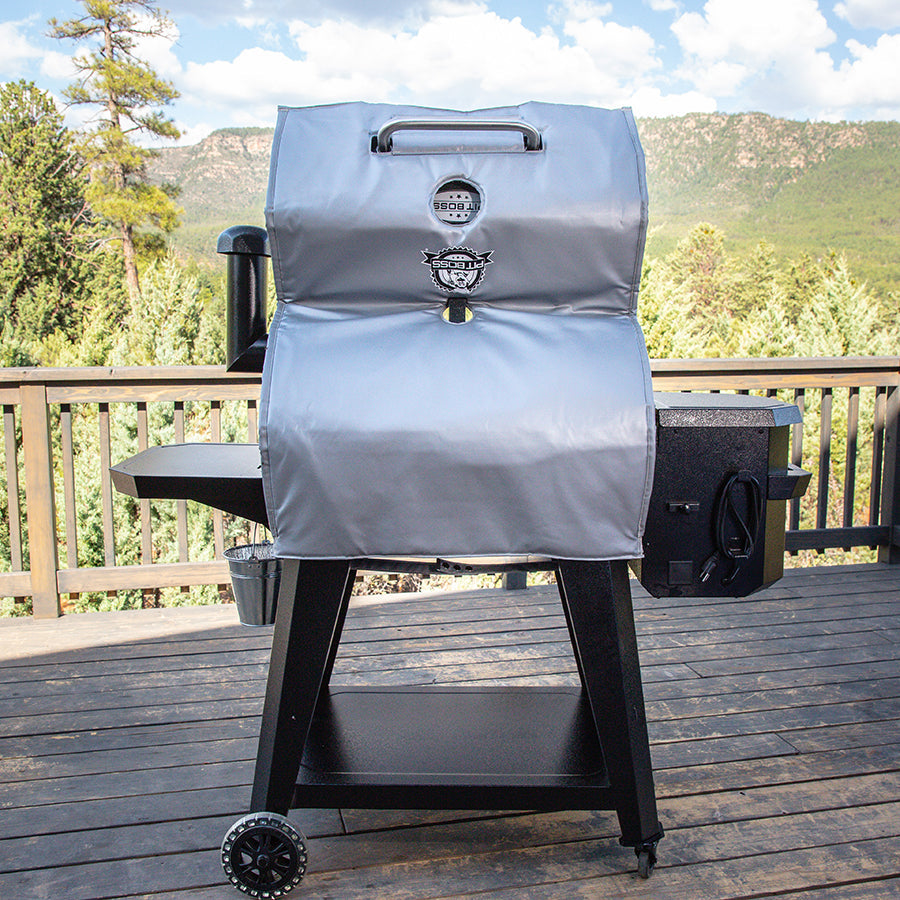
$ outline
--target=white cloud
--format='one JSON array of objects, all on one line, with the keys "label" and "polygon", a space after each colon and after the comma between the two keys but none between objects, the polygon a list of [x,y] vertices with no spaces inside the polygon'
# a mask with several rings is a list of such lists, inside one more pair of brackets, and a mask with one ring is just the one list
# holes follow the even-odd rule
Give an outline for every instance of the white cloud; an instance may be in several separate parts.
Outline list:
[{"label": "white cloud", "polygon": [[585,21],[568,21],[564,27],[564,32],[573,39],[577,45],[589,53],[596,64],[600,64],[609,73],[624,79],[634,75],[639,65],[642,72],[661,67],[661,62],[655,55],[655,41],[647,32],[637,27],[625,27],[613,22],[605,22],[599,19],[592,19]]},{"label": "white cloud", "polygon": [[900,110],[900,35],[881,35],[874,46],[866,46],[854,40],[846,42],[853,60],[843,62],[829,84],[829,94],[834,91],[840,107],[863,105],[874,107],[885,106],[892,107],[895,111]]},{"label": "white cloud", "polygon": [[78,74],[72,55],[56,51],[44,51],[41,56],[40,69],[42,75],[49,79],[68,82],[74,80]]},{"label": "white cloud", "polygon": [[736,109],[763,109],[777,115],[835,119],[900,107],[900,35],[882,35],[872,47],[853,40],[845,44],[851,56],[836,66],[832,53],[837,40],[814,0],[757,0],[753,5],[736,0],[708,0],[700,13],[684,13],[671,26],[686,56],[677,73],[704,94],[732,100]]},{"label": "white cloud", "polygon": [[[355,100],[385,101],[462,108],[516,103],[531,99],[613,106],[629,104],[640,90],[647,106],[662,114],[670,98],[659,90],[651,91],[653,73],[661,67],[653,38],[639,27],[628,28],[585,14],[605,11],[606,5],[576,1],[564,7],[572,15],[563,21],[560,35],[548,28],[537,33],[524,26],[519,18],[505,19],[478,3],[449,3],[445,14],[435,14],[419,23],[401,28],[331,19],[316,24],[300,20],[290,23],[290,34],[297,47],[296,55],[259,48],[244,50],[236,58],[203,64],[189,63],[180,84],[187,100],[240,107],[245,118],[273,120],[276,104],[308,104]],[[712,101],[696,91],[671,96],[672,109],[680,111],[694,101],[706,110]]]},{"label": "white cloud", "polygon": [[561,3],[548,6],[548,16],[551,20],[564,23],[569,22],[581,22],[608,17],[612,12],[612,3],[598,3],[593,0],[565,0]]},{"label": "white cloud", "polygon": [[221,125],[213,125],[207,122],[202,122],[195,124],[187,124],[176,120],[176,125],[181,133],[181,136],[177,143],[181,145],[188,146],[198,143]]},{"label": "white cloud", "polygon": [[411,10],[421,14],[434,17],[470,15],[487,12],[486,4],[477,0],[428,0],[418,8],[410,3]]},{"label": "white cloud", "polygon": [[181,80],[182,93],[185,99],[201,104],[209,102],[225,105],[232,101],[237,107],[256,101],[261,105],[280,92],[288,96],[298,93],[298,86],[303,84],[303,71],[306,65],[301,61],[290,59],[281,53],[260,48],[251,48],[243,51],[232,61],[218,61],[202,64],[188,62]]},{"label": "white cloud", "polygon": [[163,4],[175,19],[185,16],[192,16],[204,22],[233,22],[239,20],[243,27],[258,27],[266,23],[281,22],[291,17],[318,24],[331,18],[367,24],[377,23],[382,24],[420,21],[432,15],[449,15],[476,7],[485,8],[485,4],[476,0],[378,0],[292,0],[291,4],[280,0],[170,0]]},{"label": "white cloud", "polygon": [[63,109],[64,122],[67,127],[74,130],[90,129],[96,125],[100,115],[95,107],[85,105],[67,106],[65,100],[56,99],[57,105]]},{"label": "white cloud", "polygon": [[838,4],[833,8],[836,14],[847,21],[856,28],[875,28],[886,30],[900,28],[900,4],[895,0],[847,0]]},{"label": "white cloud", "polygon": [[690,91],[679,94],[663,94],[658,87],[648,86],[637,89],[630,101],[635,115],[639,117],[649,117],[678,116],[695,112],[704,112],[711,113],[717,111],[717,103],[714,97],[709,96],[697,91]]},{"label": "white cloud", "polygon": [[0,55],[0,75],[17,76],[22,68],[22,64],[32,59],[40,58],[42,51],[30,42],[23,32],[26,21],[8,21],[0,23],[0,45],[3,49]]},{"label": "white cloud", "polygon": [[751,4],[738,0],[707,0],[702,13],[691,12],[680,16],[671,27],[696,73],[694,78],[699,81],[709,76],[712,88],[715,83],[714,73],[706,71],[724,62],[734,66],[744,66],[746,76],[774,65],[783,65],[792,68],[835,40],[836,36],[830,29],[815,0],[758,0]]},{"label": "white cloud", "polygon": [[182,66],[173,50],[180,36],[179,28],[173,22],[163,35],[155,36],[138,37],[135,41],[135,53],[137,57],[143,60],[161,77],[168,80],[176,78],[182,73]]}]

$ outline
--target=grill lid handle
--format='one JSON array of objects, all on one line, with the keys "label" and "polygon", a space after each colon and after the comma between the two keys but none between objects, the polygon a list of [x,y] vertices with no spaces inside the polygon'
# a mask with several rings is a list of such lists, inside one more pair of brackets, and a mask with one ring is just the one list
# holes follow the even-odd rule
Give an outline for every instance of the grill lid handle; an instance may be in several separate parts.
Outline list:
[{"label": "grill lid handle", "polygon": [[447,119],[425,118],[423,119],[395,119],[384,124],[378,131],[375,146],[377,152],[390,152],[392,145],[392,136],[400,130],[437,131],[514,131],[522,134],[526,151],[540,150],[542,146],[541,134],[538,129],[528,123],[521,121],[478,119]]}]

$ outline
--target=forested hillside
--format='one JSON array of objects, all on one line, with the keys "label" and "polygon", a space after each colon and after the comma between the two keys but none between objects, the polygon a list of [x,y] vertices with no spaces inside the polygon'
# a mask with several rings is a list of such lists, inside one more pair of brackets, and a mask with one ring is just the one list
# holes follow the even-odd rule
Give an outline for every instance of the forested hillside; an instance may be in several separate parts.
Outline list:
[{"label": "forested hillside", "polygon": [[200,259],[215,260],[215,238],[224,229],[234,224],[264,224],[263,216],[272,134],[270,129],[247,128],[218,130],[196,145],[171,148],[162,151],[151,167],[152,177],[176,184],[180,189],[178,201],[184,210],[181,224],[174,238],[174,245],[188,255]]},{"label": "forested hillside", "polygon": [[651,203],[651,234],[647,250],[652,257],[669,251],[699,220],[711,223],[726,233],[731,248],[737,253],[750,253],[760,240],[770,243],[783,260],[807,254],[819,259],[834,251],[845,256],[854,273],[884,298],[900,287],[900,122],[836,123],[786,121],[761,114],[699,115],[645,120],[638,123],[647,161]]},{"label": "forested hillside", "polygon": [[[698,222],[710,223],[725,234],[729,251],[747,257],[762,239],[772,246],[778,260],[785,261],[807,254],[818,260],[833,252],[844,255],[852,271],[885,301],[900,285],[900,122],[836,123],[787,121],[755,113],[738,115],[696,114],[674,118],[644,119],[638,122],[647,162],[652,217],[647,253],[652,258],[667,254]],[[173,240],[181,252],[212,260],[216,235],[221,228],[239,221],[262,224],[271,137],[267,129],[232,129],[216,132],[195,146],[164,150],[154,165],[154,174],[180,185],[183,223]]]}]

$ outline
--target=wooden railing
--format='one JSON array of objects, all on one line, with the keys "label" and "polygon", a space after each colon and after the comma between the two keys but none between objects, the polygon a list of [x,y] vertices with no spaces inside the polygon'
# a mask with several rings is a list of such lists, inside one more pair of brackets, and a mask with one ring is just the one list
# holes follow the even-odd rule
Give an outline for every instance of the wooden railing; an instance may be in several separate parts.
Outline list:
[{"label": "wooden railing", "polygon": [[[159,504],[175,504],[174,533],[154,537],[153,504],[146,500],[118,510],[108,471],[110,463],[154,444],[195,440],[256,441],[259,376],[225,373],[221,367],[0,369],[0,401],[3,407],[3,460],[0,471],[5,476],[8,523],[7,571],[0,573],[0,597],[33,598],[34,616],[59,616],[62,596],[97,591],[142,590],[228,582],[226,563],[222,562],[227,516],[201,507],[193,512],[213,525],[208,559],[189,560],[188,503],[159,500]],[[793,551],[870,546],[877,549],[879,561],[900,562],[900,477],[897,447],[900,410],[900,357],[871,358],[653,360],[654,388],[659,391],[731,391],[767,394],[796,402],[805,413],[804,427],[793,428],[792,461],[815,469],[808,497],[791,504],[787,549]],[[94,533],[94,558],[87,560],[79,535],[79,514],[99,506],[99,539]],[[117,534],[128,533],[131,550],[117,549]]]},{"label": "wooden railing", "polygon": [[[228,582],[227,564],[220,559],[224,546],[224,517],[219,511],[204,511],[212,518],[214,559],[188,560],[188,503],[175,502],[175,562],[158,562],[160,548],[154,548],[150,501],[139,501],[140,562],[124,566],[117,561],[116,526],[125,527],[114,515],[114,493],[108,473],[113,451],[111,428],[114,415],[120,424],[130,417],[131,445],[118,453],[124,457],[154,444],[194,440],[219,441],[225,439],[256,442],[259,375],[226,374],[222,367],[0,369],[0,397],[4,412],[4,450],[11,572],[0,573],[0,596],[32,597],[35,616],[56,616],[61,610],[60,595],[97,591],[139,590]],[[84,565],[79,556],[78,505],[96,501],[99,494],[103,565]],[[94,457],[90,485],[77,484],[76,459],[86,440]],[[151,429],[151,412],[162,407],[169,411],[172,421],[165,437]],[[223,434],[223,412],[231,405],[244,422],[238,434]],[[187,408],[204,407],[205,423],[186,429]],[[24,516],[21,501],[20,473],[24,473]],[[25,537],[28,544],[28,565],[24,553]]]}]

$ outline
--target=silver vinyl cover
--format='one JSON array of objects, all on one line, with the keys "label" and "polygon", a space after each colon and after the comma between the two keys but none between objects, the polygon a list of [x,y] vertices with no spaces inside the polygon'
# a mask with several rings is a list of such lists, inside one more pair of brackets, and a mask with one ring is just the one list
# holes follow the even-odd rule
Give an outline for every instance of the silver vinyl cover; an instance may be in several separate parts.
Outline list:
[{"label": "silver vinyl cover", "polygon": [[[647,219],[647,197],[643,157],[631,111],[539,104],[469,112],[355,103],[280,111],[273,146],[266,213],[278,301],[266,353],[260,411],[260,444],[267,511],[279,557],[542,555],[561,558],[614,559],[639,557],[654,464],[654,408],[646,348],[635,313]],[[464,323],[447,322],[447,301],[468,306]]]}]

